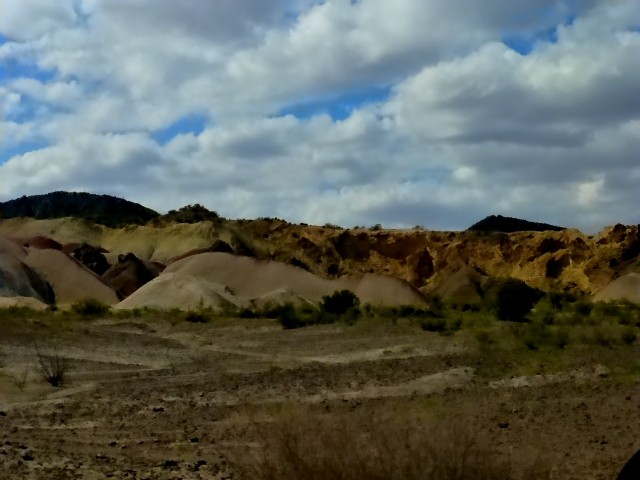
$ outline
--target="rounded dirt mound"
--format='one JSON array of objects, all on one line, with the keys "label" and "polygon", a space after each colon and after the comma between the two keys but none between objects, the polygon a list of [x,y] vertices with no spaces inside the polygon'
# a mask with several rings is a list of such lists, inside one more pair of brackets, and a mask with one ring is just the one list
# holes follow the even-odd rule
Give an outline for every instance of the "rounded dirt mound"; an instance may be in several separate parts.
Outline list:
[{"label": "rounded dirt mound", "polygon": [[369,274],[343,277],[336,280],[323,279],[301,268],[279,262],[236,256],[225,253],[204,253],[181,260],[169,266],[166,271],[205,279],[211,282],[228,286],[235,295],[255,299],[268,295],[275,291],[285,291],[313,302],[319,302],[323,296],[345,289],[353,291],[363,303],[391,305],[425,304],[424,296],[416,289],[406,282],[393,277]]},{"label": "rounded dirt mound", "polygon": [[167,309],[180,309],[187,310],[205,307],[210,308],[221,308],[227,306],[244,306],[247,302],[234,296],[225,286],[211,282],[201,278],[169,272],[163,274],[145,285],[117,305],[115,309],[133,309],[142,308]]},{"label": "rounded dirt mound", "polygon": [[630,273],[621,277],[620,277],[613,281],[593,296],[594,301],[626,300],[637,303],[640,303],[640,273]]},{"label": "rounded dirt mound", "polygon": [[27,265],[21,261],[7,254],[0,253],[0,297],[30,297],[46,303],[55,303],[55,297],[53,289],[40,275]]},{"label": "rounded dirt mound", "polygon": [[18,259],[23,259],[26,255],[26,250],[17,243],[5,237],[0,236],[0,253],[6,254],[12,257]]},{"label": "rounded dirt mound", "polygon": [[15,308],[27,308],[32,310],[43,311],[47,309],[48,305],[35,298],[31,297],[22,297],[0,297],[0,309]]},{"label": "rounded dirt mound", "polygon": [[59,304],[69,304],[88,299],[94,299],[104,304],[111,305],[117,303],[119,299],[115,291],[104,283],[98,276],[75,260],[61,251],[51,250],[41,250],[29,249],[25,262],[37,271],[51,284],[56,295],[56,299]]},{"label": "rounded dirt mound", "polygon": [[316,305],[310,300],[286,290],[276,290],[252,301],[253,306],[259,308],[265,308],[279,306],[286,304],[291,304],[297,307],[312,306]]},{"label": "rounded dirt mound", "polygon": [[407,282],[396,278],[379,275],[366,274],[361,276],[350,276],[342,277],[332,282],[335,286],[334,291],[346,289],[355,293],[362,303],[391,306],[408,305],[420,305],[426,303],[425,296]]},{"label": "rounded dirt mound", "polygon": [[311,300],[318,300],[331,290],[329,286],[330,282],[300,268],[279,262],[258,260],[254,258],[235,256],[231,254],[215,252],[199,254],[176,262],[167,267],[166,272],[173,272],[205,279],[211,282],[227,286],[235,295],[252,298],[258,298],[277,290],[286,290]]}]

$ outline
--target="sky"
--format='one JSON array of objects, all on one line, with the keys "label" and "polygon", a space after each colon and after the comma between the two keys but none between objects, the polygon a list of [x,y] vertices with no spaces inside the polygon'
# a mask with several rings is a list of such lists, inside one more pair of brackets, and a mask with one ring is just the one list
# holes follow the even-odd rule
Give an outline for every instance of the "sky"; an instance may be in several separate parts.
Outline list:
[{"label": "sky", "polygon": [[418,225],[435,230],[460,230],[493,213],[594,231],[615,223],[640,224],[640,2],[633,0],[227,0],[0,0],[0,201],[58,190],[83,191],[121,196],[162,212],[198,202],[228,218],[280,217],[294,222],[403,228]]}]

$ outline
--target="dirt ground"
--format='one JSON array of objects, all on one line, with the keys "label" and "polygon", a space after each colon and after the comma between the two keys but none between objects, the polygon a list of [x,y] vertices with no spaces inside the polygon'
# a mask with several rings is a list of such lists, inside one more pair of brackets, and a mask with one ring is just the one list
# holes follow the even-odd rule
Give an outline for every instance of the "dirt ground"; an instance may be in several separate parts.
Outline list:
[{"label": "dirt ground", "polygon": [[[228,455],[255,448],[250,427],[298,406],[330,416],[358,412],[413,413],[416,419],[467,418],[503,452],[529,452],[553,463],[554,479],[613,479],[628,457],[640,447],[640,377],[615,377],[597,363],[586,363],[576,370],[526,377],[508,377],[491,380],[477,374],[478,360],[472,341],[462,332],[447,337],[404,326],[372,324],[318,326],[284,331],[275,321],[256,319],[217,320],[207,325],[148,318],[79,320],[62,324],[24,318],[0,324],[3,372],[0,376],[0,478],[5,479],[226,479],[237,478]],[[57,353],[69,359],[68,380],[59,388],[50,387],[35,374],[36,347],[43,353]]]}]

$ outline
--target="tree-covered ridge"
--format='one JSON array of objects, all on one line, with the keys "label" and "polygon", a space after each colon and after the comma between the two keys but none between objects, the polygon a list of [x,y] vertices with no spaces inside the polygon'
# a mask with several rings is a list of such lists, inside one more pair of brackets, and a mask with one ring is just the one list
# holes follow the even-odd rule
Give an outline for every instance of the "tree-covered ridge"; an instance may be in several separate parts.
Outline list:
[{"label": "tree-covered ridge", "polygon": [[523,231],[560,231],[565,230],[565,228],[544,223],[533,222],[521,219],[509,217],[505,217],[500,215],[491,215],[469,227],[468,230],[473,231],[500,232],[509,233]]},{"label": "tree-covered ridge", "polygon": [[166,214],[154,219],[154,224],[173,223],[196,223],[204,221],[217,221],[221,219],[217,212],[208,210],[207,208],[199,204],[185,206],[177,210],[171,210]]},{"label": "tree-covered ridge", "polygon": [[95,223],[113,227],[131,224],[143,224],[159,216],[158,212],[133,202],[109,195],[100,195],[82,192],[67,192],[59,191],[41,195],[25,196],[5,202],[0,202],[0,218],[28,217],[38,219],[47,219],[69,217],[84,219]]}]

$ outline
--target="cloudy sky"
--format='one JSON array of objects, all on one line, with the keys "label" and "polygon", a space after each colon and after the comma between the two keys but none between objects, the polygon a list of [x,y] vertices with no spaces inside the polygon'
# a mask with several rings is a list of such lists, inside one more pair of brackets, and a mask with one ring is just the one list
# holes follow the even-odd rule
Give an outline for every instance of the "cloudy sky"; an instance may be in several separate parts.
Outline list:
[{"label": "cloudy sky", "polygon": [[640,223],[640,3],[636,0],[129,0],[0,0],[0,200],[57,190],[87,191],[122,196],[162,211],[199,202],[229,218],[271,216],[319,224],[409,226],[420,224],[432,229],[462,229],[491,213],[515,216],[593,231],[611,223]]}]

